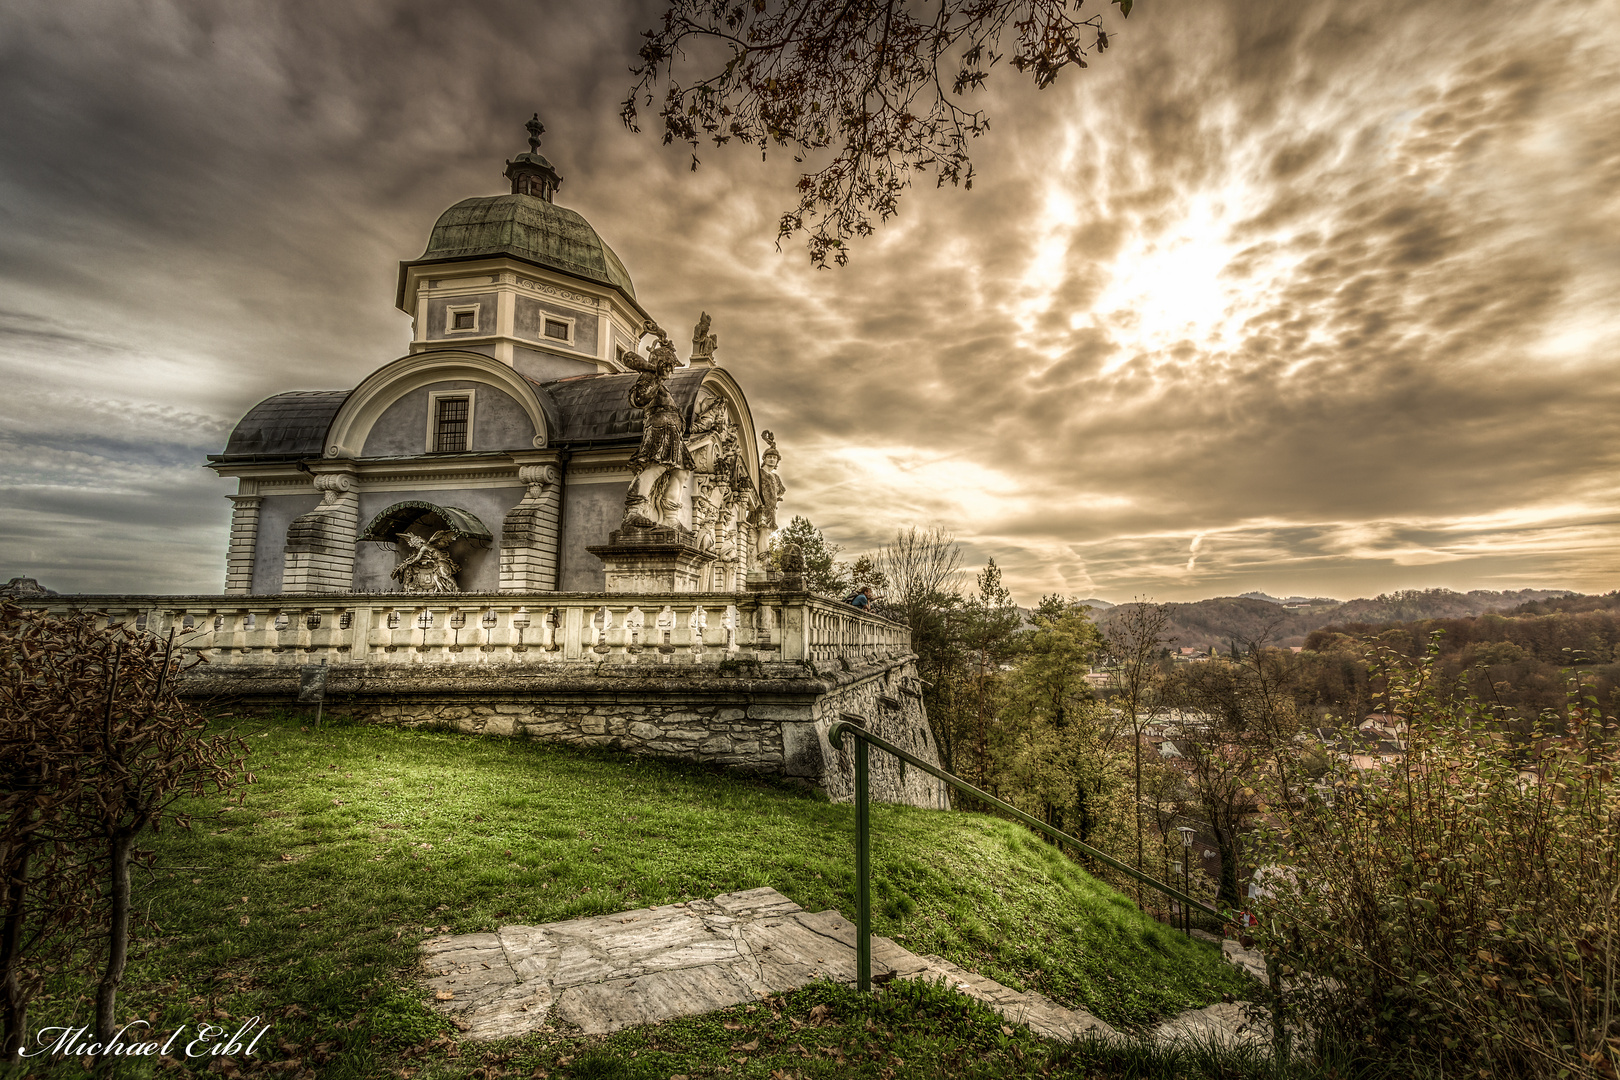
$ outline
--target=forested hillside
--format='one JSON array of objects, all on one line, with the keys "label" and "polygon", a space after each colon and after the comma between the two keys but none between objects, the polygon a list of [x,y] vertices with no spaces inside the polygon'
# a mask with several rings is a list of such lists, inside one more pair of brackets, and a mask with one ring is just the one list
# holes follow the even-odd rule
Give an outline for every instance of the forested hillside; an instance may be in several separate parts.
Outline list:
[{"label": "forested hillside", "polygon": [[1377,688],[1368,684],[1364,657],[1371,646],[1387,647],[1413,659],[1423,655],[1432,639],[1438,647],[1437,671],[1447,690],[1464,689],[1479,699],[1501,704],[1526,719],[1564,707],[1574,676],[1583,679],[1583,693],[1595,695],[1607,707],[1620,703],[1620,591],[1598,596],[1570,596],[1529,601],[1508,612],[1399,622],[1344,622],[1324,626],[1305,637],[1299,684],[1310,703],[1344,714],[1376,706]]},{"label": "forested hillside", "polygon": [[[1539,604],[1556,604],[1575,596],[1563,590],[1526,589],[1505,591],[1475,590],[1463,594],[1447,589],[1406,590],[1342,603],[1329,600],[1295,606],[1251,597],[1222,597],[1190,603],[1163,604],[1170,616],[1168,633],[1175,647],[1218,648],[1223,654],[1255,642],[1277,647],[1304,645],[1307,635],[1330,624],[1370,624],[1467,617]],[[1141,605],[1123,604],[1105,611],[1093,611],[1094,620],[1102,627]]]}]

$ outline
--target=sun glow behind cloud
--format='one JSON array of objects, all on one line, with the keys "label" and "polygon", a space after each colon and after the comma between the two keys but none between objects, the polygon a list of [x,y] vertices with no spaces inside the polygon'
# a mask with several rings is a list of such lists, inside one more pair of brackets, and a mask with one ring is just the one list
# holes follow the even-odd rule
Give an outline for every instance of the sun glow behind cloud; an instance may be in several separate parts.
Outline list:
[{"label": "sun glow behind cloud", "polygon": [[[1103,369],[1103,375],[1112,372],[1138,354],[1164,354],[1187,342],[1204,349],[1218,349],[1234,303],[1233,288],[1221,277],[1235,249],[1226,238],[1229,230],[1217,193],[1198,193],[1180,220],[1158,231],[1140,230],[1111,262],[1109,283],[1092,304],[1090,315],[1093,321],[1108,328],[1121,350]],[[1085,316],[1075,312],[1070,324]]]}]

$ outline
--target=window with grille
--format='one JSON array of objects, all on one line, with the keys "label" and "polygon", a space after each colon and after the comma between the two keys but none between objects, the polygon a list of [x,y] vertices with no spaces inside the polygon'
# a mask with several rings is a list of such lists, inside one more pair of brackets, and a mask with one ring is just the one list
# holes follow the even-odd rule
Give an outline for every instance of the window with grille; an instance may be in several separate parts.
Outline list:
[{"label": "window with grille", "polygon": [[461,452],[468,450],[470,400],[467,396],[451,397],[437,397],[433,450],[437,452]]},{"label": "window with grille", "polygon": [[453,329],[458,330],[470,330],[475,328],[475,313],[470,311],[459,311],[453,313],[453,318],[454,322]]},{"label": "window with grille", "polygon": [[570,326],[568,322],[547,318],[544,322],[544,333],[546,337],[566,342],[570,339]]}]

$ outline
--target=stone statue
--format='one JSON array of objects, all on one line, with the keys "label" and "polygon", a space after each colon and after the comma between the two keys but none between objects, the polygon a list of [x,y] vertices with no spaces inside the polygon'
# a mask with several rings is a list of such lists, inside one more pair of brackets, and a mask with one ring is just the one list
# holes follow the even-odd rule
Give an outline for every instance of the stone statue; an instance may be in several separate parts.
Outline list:
[{"label": "stone statue", "polygon": [[455,538],[454,531],[439,530],[426,540],[412,533],[399,533],[398,538],[404,541],[413,549],[413,553],[393,568],[390,576],[400,582],[403,590],[409,592],[430,592],[443,593],[460,591],[455,576],[460,570],[459,564],[449,557],[446,550]]},{"label": "stone statue", "polygon": [[691,434],[694,438],[706,434],[722,431],[732,425],[727,405],[724,399],[719,397],[710,397],[701,402],[697,410],[691,430]]},{"label": "stone statue", "polygon": [[718,339],[717,335],[710,333],[711,317],[704,311],[694,330],[691,358],[694,361],[701,359],[708,359],[712,361],[714,353],[718,345]]},{"label": "stone statue", "polygon": [[715,480],[727,486],[726,503],[727,510],[743,503],[749,484],[749,478],[742,454],[742,446],[734,428],[729,424],[720,431],[721,442],[715,470]]},{"label": "stone statue", "polygon": [[[654,524],[669,527],[678,526],[679,480],[694,469],[694,461],[685,443],[685,425],[666,382],[680,362],[667,334],[649,319],[643,333],[656,335],[657,341],[646,358],[628,350],[620,353],[623,363],[642,374],[629,393],[630,405],[643,410],[642,442],[628,463],[629,469],[637,475],[627,496],[626,514],[623,525],[627,527],[647,527],[646,521],[654,518]],[[632,498],[640,494],[639,483],[642,473],[657,470],[648,483],[645,499],[651,504],[632,514]]]},{"label": "stone statue", "polygon": [[699,546],[706,549],[714,547],[714,525],[719,515],[721,506],[714,501],[712,491],[697,494],[693,501],[693,527],[696,532]]},{"label": "stone statue", "polygon": [[760,520],[762,527],[772,530],[777,529],[776,510],[787,490],[776,471],[781,459],[773,433],[767,430],[760,433],[769,446],[762,457],[759,494],[761,499]]}]

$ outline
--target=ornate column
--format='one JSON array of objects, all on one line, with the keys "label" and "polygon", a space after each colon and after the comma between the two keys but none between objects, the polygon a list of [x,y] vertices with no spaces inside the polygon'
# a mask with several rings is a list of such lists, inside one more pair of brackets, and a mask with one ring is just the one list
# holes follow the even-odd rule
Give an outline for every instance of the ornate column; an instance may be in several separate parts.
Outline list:
[{"label": "ornate column", "polygon": [[322,505],[294,520],[288,528],[283,578],[283,593],[351,592],[356,543],[359,527],[359,500],[353,475],[345,473],[327,473],[314,477],[314,486],[324,497]]},{"label": "ornate column", "polygon": [[499,560],[499,589],[504,592],[556,591],[560,500],[560,472],[553,464],[520,465],[517,478],[527,486],[526,496],[508,512],[503,522]]},{"label": "ornate column", "polygon": [[233,503],[231,531],[228,551],[224,593],[228,595],[246,595],[251,594],[261,500],[257,495],[228,495]]}]

